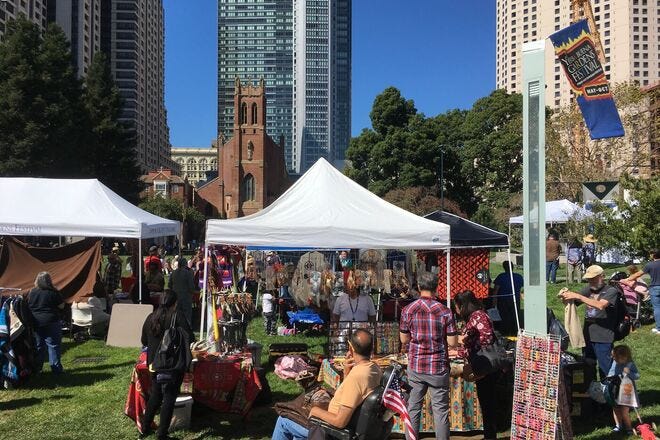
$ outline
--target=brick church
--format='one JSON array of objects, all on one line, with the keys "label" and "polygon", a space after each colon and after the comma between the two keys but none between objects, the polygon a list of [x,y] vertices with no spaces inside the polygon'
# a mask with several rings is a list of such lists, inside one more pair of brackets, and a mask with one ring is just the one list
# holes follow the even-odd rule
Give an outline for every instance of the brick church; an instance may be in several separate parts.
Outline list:
[{"label": "brick church", "polygon": [[290,185],[284,158],[284,137],[280,138],[279,144],[274,142],[266,131],[266,101],[264,79],[260,80],[258,87],[251,83],[241,84],[240,79],[236,77],[234,95],[234,116],[233,137],[225,143],[221,137],[218,146],[218,177],[198,188],[196,205],[208,216],[214,216],[224,218],[235,218],[253,214],[266,207],[280,196]]}]

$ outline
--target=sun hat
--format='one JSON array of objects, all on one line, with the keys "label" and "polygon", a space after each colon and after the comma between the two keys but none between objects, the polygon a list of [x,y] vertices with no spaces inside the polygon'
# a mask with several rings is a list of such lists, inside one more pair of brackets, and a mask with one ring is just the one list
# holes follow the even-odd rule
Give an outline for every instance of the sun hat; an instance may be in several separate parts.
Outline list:
[{"label": "sun hat", "polygon": [[588,234],[583,237],[583,241],[591,243],[593,243],[597,242],[597,239],[592,235],[594,234]]},{"label": "sun hat", "polygon": [[592,265],[587,268],[583,278],[587,280],[592,279],[598,276],[603,274],[604,271],[602,267],[598,265]]}]

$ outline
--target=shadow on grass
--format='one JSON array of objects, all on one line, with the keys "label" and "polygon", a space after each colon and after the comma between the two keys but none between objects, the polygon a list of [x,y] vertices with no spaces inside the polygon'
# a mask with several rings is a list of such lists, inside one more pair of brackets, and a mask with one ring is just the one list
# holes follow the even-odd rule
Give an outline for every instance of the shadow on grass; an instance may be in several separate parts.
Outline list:
[{"label": "shadow on grass", "polygon": [[30,389],[54,389],[59,387],[72,388],[92,385],[116,377],[112,374],[104,373],[81,373],[74,370],[70,370],[61,374],[45,373],[41,373],[34,377],[27,383],[25,388]]},{"label": "shadow on grass", "polygon": [[127,366],[133,366],[137,363],[133,360],[115,364],[102,364],[98,365],[86,364],[73,364],[77,367],[67,369],[67,371],[72,372],[94,371],[101,370],[105,370],[117,368]]},{"label": "shadow on grass", "polygon": [[34,405],[41,403],[44,399],[38,398],[33,397],[31,398],[15,399],[10,401],[4,402],[0,402],[0,411],[16,410],[16,409],[28,407]]}]

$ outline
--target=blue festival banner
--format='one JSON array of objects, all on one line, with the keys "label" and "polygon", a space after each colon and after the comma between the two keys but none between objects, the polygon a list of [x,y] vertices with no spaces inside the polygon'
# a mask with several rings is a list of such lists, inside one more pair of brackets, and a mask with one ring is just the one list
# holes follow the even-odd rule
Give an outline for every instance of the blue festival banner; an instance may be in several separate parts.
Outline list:
[{"label": "blue festival banner", "polygon": [[563,67],[564,71],[577,98],[577,102],[589,131],[591,139],[598,139],[624,136],[624,129],[612,96],[611,91],[589,30],[587,20],[582,20],[549,36],[555,48],[555,52]]}]

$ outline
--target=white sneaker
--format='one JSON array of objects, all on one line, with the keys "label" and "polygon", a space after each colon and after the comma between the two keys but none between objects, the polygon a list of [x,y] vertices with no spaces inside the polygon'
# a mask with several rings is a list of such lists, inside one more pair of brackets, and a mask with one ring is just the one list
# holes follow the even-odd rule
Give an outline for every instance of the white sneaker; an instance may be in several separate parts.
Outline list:
[{"label": "white sneaker", "polygon": [[656,334],[660,334],[660,330],[659,330],[656,328],[652,328],[651,331],[651,333]]}]

